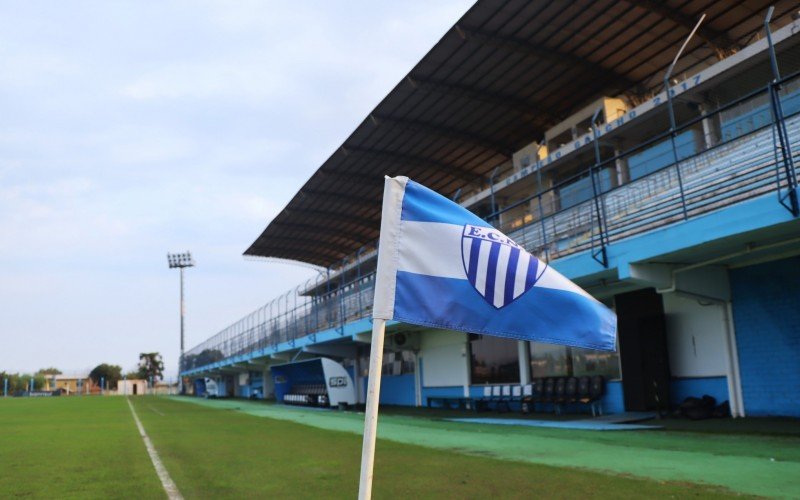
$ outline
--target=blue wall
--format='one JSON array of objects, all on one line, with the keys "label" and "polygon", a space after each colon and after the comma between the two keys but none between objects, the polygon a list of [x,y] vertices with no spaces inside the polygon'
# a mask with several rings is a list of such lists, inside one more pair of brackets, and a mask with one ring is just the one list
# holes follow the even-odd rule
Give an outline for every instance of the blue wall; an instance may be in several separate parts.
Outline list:
[{"label": "blue wall", "polygon": [[[628,162],[630,180],[634,180],[674,163],[675,156],[673,153],[671,140],[666,140],[649,147],[641,152],[630,156]],[[680,160],[697,153],[698,149],[697,141],[699,140],[695,131],[691,130],[687,130],[675,136],[676,153],[679,160]]]},{"label": "blue wall", "polygon": [[730,274],[733,299],[733,311],[737,342],[744,405],[747,416],[783,415],[800,417],[800,311],[800,256],[788,259],[732,270]]},{"label": "blue wall", "polygon": [[[769,104],[763,104],[763,105],[735,117],[723,121],[721,128],[723,140],[730,140],[750,133],[762,127],[772,124],[772,113]],[[786,117],[800,111],[800,93],[795,92],[781,97],[783,115]]]},{"label": "blue wall", "polygon": [[729,400],[727,381],[727,377],[723,376],[717,377],[685,378],[673,378],[670,385],[670,400],[672,405],[676,406],[680,404],[688,397],[695,397],[699,398],[705,395],[711,396],[715,398],[718,404]]},{"label": "blue wall", "polygon": [[[560,208],[563,209],[577,205],[593,197],[592,179],[588,176],[569,184],[559,188]],[[609,169],[604,169],[596,174],[595,181],[598,185],[596,186],[600,193],[610,190],[612,186],[612,176],[613,170]]]},{"label": "blue wall", "polygon": [[389,376],[385,376],[381,377],[381,387],[380,404],[415,406],[415,375],[412,373],[403,375]]}]

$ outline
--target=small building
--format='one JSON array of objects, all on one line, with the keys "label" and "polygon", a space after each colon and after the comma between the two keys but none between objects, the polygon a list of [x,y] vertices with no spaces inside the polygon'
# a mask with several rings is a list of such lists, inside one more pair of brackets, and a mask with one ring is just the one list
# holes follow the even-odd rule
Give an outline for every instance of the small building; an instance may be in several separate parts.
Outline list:
[{"label": "small building", "polygon": [[99,391],[99,387],[95,386],[88,374],[72,374],[68,375],[61,374],[46,376],[44,391],[54,391],[59,390],[66,394],[80,394],[91,393]]},{"label": "small building", "polygon": [[123,380],[119,380],[117,384],[117,394],[126,396],[131,395],[143,395],[148,393],[149,384],[148,384],[147,380],[141,379],[127,379]]}]

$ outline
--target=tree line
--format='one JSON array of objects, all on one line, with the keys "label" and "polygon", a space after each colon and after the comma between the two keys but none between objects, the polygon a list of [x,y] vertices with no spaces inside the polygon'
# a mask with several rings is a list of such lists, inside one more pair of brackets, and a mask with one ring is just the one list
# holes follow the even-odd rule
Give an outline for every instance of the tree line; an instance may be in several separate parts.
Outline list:
[{"label": "tree line", "polygon": [[[138,369],[122,374],[122,366],[106,363],[102,363],[93,368],[89,373],[89,377],[96,386],[104,382],[107,389],[116,390],[119,380],[124,378],[131,379],[142,379],[151,381],[163,380],[164,365],[161,355],[157,352],[140,353]],[[0,370],[0,385],[4,380],[8,380],[8,393],[13,394],[30,390],[30,382],[33,378],[33,391],[40,391],[45,389],[47,379],[51,379],[53,376],[63,374],[59,369],[52,367],[40,369],[33,374],[21,373],[8,373]]]}]

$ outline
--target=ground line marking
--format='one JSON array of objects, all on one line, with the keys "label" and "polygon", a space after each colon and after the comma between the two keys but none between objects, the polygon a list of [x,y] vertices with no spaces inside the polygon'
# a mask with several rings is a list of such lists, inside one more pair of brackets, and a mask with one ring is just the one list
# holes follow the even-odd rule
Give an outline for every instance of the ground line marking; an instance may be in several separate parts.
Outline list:
[{"label": "ground line marking", "polygon": [[125,398],[128,404],[140,434],[143,440],[151,460],[158,476],[167,495],[170,500],[183,500],[183,498],[174,482],[161,461],[152,442],[146,433],[141,423],[129,398]]},{"label": "ground line marking", "polygon": [[148,405],[148,408],[152,411],[156,413],[161,416],[165,416],[165,414],[151,406],[152,405]]}]

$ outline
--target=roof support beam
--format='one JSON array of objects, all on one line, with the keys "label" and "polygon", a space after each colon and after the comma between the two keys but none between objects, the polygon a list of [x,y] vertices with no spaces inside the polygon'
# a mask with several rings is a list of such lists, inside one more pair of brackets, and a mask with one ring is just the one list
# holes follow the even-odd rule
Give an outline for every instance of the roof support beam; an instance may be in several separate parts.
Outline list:
[{"label": "roof support beam", "polygon": [[369,230],[378,230],[379,224],[379,220],[369,219],[369,218],[339,213],[332,211],[309,209],[298,209],[286,210],[286,212],[296,212],[310,215],[320,219],[337,221],[351,224]]},{"label": "roof support beam", "polygon": [[385,172],[377,172],[374,174],[366,174],[336,171],[332,170],[327,170],[319,169],[316,174],[331,180],[345,182],[350,186],[355,185],[368,188],[379,189],[382,193]]},{"label": "roof support beam", "polygon": [[[689,32],[693,29],[697,22],[697,20],[679,10],[669,7],[661,2],[653,0],[625,0],[632,5],[647,10],[671,21]],[[710,45],[715,52],[718,59],[722,59],[728,55],[739,50],[743,47],[733,40],[725,33],[716,30],[707,25],[701,25],[696,34],[700,38]]]},{"label": "roof support beam", "polygon": [[362,242],[348,236],[349,233],[344,231],[335,230],[310,224],[304,224],[284,222],[276,222],[275,225],[290,229],[294,229],[305,232],[309,234],[339,238],[354,244],[360,245],[364,246]]},{"label": "roof support beam", "polygon": [[525,40],[495,34],[456,25],[456,29],[463,39],[511,51],[535,58],[545,60],[554,64],[573,67],[578,66],[600,78],[609,81],[623,89],[633,88],[637,83],[621,74],[568,52],[564,52]]},{"label": "roof support beam", "polygon": [[370,116],[374,124],[377,126],[384,124],[400,127],[411,131],[434,135],[463,142],[471,145],[480,147],[491,152],[505,157],[510,158],[514,151],[513,147],[503,144],[499,144],[495,141],[488,138],[481,137],[470,132],[432,123],[416,120],[401,118],[397,118],[386,115],[371,114]]},{"label": "roof support beam", "polygon": [[338,202],[353,202],[362,205],[374,205],[380,209],[381,202],[378,195],[382,194],[382,191],[375,191],[376,197],[368,197],[356,196],[349,194],[329,192],[305,189],[301,189],[298,193],[301,199],[305,199],[307,197],[314,200],[320,200]]},{"label": "roof support beam", "polygon": [[[287,240],[292,242],[307,243],[314,245],[316,249],[315,252],[322,252],[329,255],[339,255],[339,252],[334,251],[326,248],[317,248],[320,243],[318,239],[312,238],[289,236],[281,236],[279,240]],[[355,242],[357,246],[356,249],[364,244],[348,238],[348,241]],[[299,251],[305,251],[304,249]]]},{"label": "roof support beam", "polygon": [[358,154],[374,158],[380,161],[391,162],[395,164],[426,169],[442,173],[466,183],[470,183],[476,180],[482,179],[481,175],[469,173],[464,171],[457,166],[433,160],[426,158],[399,152],[376,149],[344,146],[340,149],[346,154]]},{"label": "roof support beam", "polygon": [[426,91],[443,95],[460,97],[474,101],[485,103],[508,112],[517,114],[529,120],[540,120],[544,122],[556,122],[565,117],[560,113],[551,108],[532,103],[512,96],[472,87],[466,85],[435,80],[433,79],[413,77],[409,75],[405,80],[414,88],[418,88]]}]

